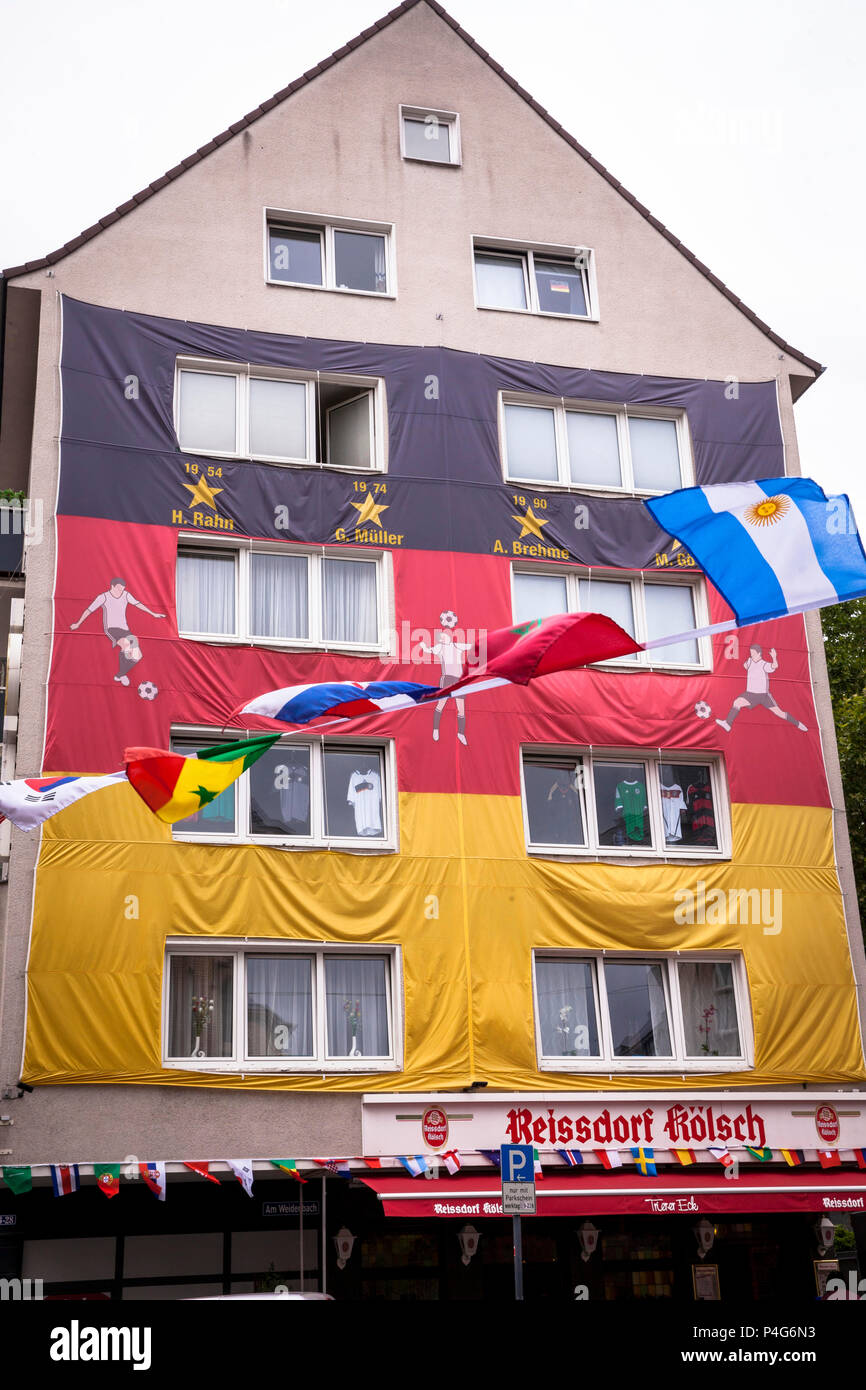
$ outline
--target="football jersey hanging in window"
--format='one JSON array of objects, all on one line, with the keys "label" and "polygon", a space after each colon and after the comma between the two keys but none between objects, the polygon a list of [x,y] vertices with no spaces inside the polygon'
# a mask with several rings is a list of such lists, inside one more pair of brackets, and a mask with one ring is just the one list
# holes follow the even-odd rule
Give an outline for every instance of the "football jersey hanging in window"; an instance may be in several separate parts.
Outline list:
[{"label": "football jersey hanging in window", "polygon": [[350,779],[347,796],[348,803],[354,807],[356,834],[367,836],[382,836],[381,800],[381,781],[379,772],[371,770],[362,772],[355,770]]},{"label": "football jersey hanging in window", "polygon": [[717,843],[715,818],[710,785],[703,779],[688,787],[687,793],[689,809],[692,817],[691,826],[693,842],[715,847]]},{"label": "football jersey hanging in window", "polygon": [[681,818],[682,811],[687,809],[687,803],[684,797],[682,787],[678,784],[667,785],[661,783],[662,812],[666,841],[671,843],[682,839]]},{"label": "football jersey hanging in window", "polygon": [[615,791],[615,812],[624,819],[626,835],[629,840],[641,842],[645,837],[644,825],[647,811],[646,788],[642,781],[623,780],[617,784]]}]

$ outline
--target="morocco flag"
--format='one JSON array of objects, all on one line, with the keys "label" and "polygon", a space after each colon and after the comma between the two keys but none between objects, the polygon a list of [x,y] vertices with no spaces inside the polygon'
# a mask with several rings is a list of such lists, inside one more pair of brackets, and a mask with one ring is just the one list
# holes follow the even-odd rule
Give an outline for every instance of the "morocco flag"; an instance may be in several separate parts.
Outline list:
[{"label": "morocco flag", "polygon": [[233,740],[189,757],[163,750],[148,748],[130,748],[125,751],[126,775],[134,789],[159,819],[170,824],[183,820],[197,813],[207,804],[213,801],[280,738],[280,733],[242,741]]},{"label": "morocco flag", "polygon": [[640,651],[642,647],[609,617],[598,613],[571,613],[537,619],[486,634],[486,642],[477,642],[465,658],[463,674],[457,681],[436,693],[440,696],[480,679],[498,678],[501,683],[527,684],[536,677],[569,670]]}]

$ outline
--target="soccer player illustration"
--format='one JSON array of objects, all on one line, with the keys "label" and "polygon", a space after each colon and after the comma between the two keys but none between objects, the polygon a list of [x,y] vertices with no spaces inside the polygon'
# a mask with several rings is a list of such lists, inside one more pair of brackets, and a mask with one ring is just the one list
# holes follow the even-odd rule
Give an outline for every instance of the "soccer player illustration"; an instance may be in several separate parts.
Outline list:
[{"label": "soccer player illustration", "polygon": [[164,619],[166,614],[152,611],[128,592],[124,579],[115,576],[111,582],[108,590],[97,595],[77,621],[71,624],[71,630],[77,630],[88,616],[100,608],[102,612],[103,628],[113,647],[118,649],[118,670],[113,680],[125,686],[129,685],[129,672],[141,660],[142,654],[138,639],[130,630],[127,618],[127,610],[130,605],[158,619]]},{"label": "soccer player illustration", "polygon": [[[421,643],[421,649],[439,660],[441,671],[439,685],[444,687],[459,679],[463,671],[463,654],[469,650],[471,644],[454,641],[453,631],[458,621],[457,615],[449,609],[440,614],[441,629],[436,634],[439,640],[432,646]],[[457,713],[457,738],[465,746],[467,742],[465,731],[465,700],[458,695],[456,699]],[[447,699],[442,699],[436,703],[433,728],[433,740],[438,742],[441,717],[447,703]]]},{"label": "soccer player illustration", "polygon": [[770,649],[770,661],[763,660],[762,646],[755,644],[750,647],[750,656],[743,665],[746,672],[746,690],[736,698],[726,717],[715,721],[722,728],[729,732],[734,722],[741,710],[758,706],[765,707],[774,715],[792,724],[800,730],[806,732],[808,728],[792,715],[782,710],[770,692],[769,678],[779,667],[775,648]]}]

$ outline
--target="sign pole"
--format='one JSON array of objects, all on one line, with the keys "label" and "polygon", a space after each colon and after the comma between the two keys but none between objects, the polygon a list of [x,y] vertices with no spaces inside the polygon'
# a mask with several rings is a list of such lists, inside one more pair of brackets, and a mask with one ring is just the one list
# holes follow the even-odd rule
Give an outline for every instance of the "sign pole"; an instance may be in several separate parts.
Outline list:
[{"label": "sign pole", "polygon": [[518,1214],[512,1217],[513,1230],[514,1270],[515,1301],[523,1301],[524,1297],[523,1284],[522,1231],[521,1226],[521,1218]]}]

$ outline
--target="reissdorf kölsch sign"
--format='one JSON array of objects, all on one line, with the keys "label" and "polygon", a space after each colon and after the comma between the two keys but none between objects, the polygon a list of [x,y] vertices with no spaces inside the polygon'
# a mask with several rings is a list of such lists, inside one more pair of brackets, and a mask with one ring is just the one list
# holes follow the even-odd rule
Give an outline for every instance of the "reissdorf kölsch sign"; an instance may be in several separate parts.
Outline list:
[{"label": "reissdorf k\u00f6lsch sign", "polygon": [[502,1143],[529,1144],[539,1148],[613,1149],[645,1145],[660,1151],[684,1148],[699,1150],[713,1146],[818,1149],[863,1147],[866,1143],[866,1098],[858,1093],[812,1094],[801,1091],[778,1094],[726,1094],[719,1096],[660,1093],[624,1100],[620,1095],[598,1094],[591,1100],[576,1094],[470,1097],[464,1094],[435,1097],[437,1125],[430,1124],[431,1098],[365,1096],[363,1119],[364,1153],[387,1154],[424,1150],[434,1152],[446,1146],[464,1150],[497,1149]]}]

